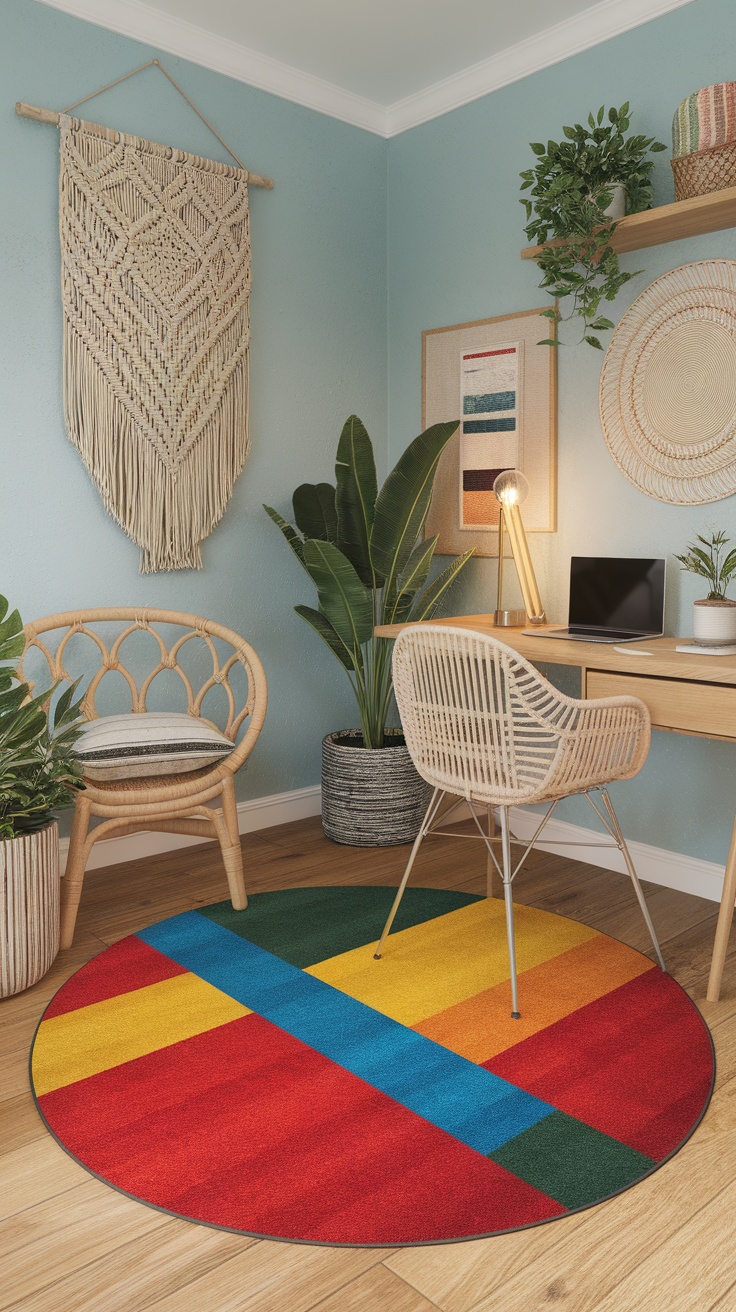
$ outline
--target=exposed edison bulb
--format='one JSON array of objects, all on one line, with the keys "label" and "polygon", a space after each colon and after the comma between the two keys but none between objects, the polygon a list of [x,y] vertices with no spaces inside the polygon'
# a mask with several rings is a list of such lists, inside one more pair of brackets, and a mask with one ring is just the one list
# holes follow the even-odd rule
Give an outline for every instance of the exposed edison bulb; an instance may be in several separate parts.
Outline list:
[{"label": "exposed edison bulb", "polygon": [[502,506],[509,507],[522,504],[529,492],[529,482],[521,470],[509,469],[501,472],[494,481],[493,488],[493,493]]}]

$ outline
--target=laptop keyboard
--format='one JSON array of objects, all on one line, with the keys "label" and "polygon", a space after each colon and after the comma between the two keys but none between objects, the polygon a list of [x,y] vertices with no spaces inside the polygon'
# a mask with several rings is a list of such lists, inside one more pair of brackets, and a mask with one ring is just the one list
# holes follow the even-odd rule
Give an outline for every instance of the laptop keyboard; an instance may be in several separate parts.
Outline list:
[{"label": "laptop keyboard", "polygon": [[610,642],[617,642],[625,640],[639,640],[646,637],[645,633],[638,633],[625,630],[599,629],[589,629],[576,626],[569,628],[567,632],[570,638],[579,638],[591,641]]}]

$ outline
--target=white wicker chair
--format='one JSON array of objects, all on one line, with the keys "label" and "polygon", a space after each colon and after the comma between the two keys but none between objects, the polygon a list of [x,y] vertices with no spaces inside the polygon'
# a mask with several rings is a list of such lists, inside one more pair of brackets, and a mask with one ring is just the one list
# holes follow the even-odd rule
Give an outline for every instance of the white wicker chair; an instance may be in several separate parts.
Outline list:
[{"label": "white wicker chair", "polygon": [[[651,717],[643,701],[625,696],[586,701],[570,698],[557,691],[532,665],[499,640],[470,630],[438,625],[409,626],[397,639],[393,656],[394,686],[407,746],[419,774],[435,788],[375,955],[379,960],[423,838],[436,830],[439,808],[446,793],[466,800],[504,887],[513,1017],[519,1018],[511,883],[561,797],[584,793],[622,854],[662,969],[663,958],[634,866],[605,784],[635,776],[648,756]],[[509,807],[552,802],[516,867],[512,867]],[[500,810],[502,862],[499,866],[488,835],[484,834],[472,803]],[[594,803],[590,792],[600,791],[604,812]]]}]

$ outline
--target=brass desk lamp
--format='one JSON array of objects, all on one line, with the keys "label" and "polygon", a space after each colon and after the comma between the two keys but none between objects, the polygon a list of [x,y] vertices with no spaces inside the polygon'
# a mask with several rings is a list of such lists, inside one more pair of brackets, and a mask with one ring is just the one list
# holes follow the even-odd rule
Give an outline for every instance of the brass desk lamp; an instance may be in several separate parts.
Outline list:
[{"label": "brass desk lamp", "polygon": [[[494,616],[494,625],[501,627],[523,626],[527,621],[533,625],[545,624],[546,620],[532,565],[520,510],[520,506],[529,492],[529,482],[521,471],[513,469],[504,471],[498,475],[493,484],[493,492],[500,505],[497,606]],[[516,566],[525,610],[504,610],[502,604],[504,529],[508,534],[512,553]]]}]

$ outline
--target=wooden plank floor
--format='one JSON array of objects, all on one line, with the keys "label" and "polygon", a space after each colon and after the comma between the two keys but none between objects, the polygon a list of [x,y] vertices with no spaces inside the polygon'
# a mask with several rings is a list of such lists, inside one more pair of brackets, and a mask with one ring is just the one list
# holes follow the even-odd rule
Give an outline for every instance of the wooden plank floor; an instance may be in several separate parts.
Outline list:
[{"label": "wooden plank floor", "polygon": [[[731,1238],[736,1207],[736,941],[727,962],[722,1001],[712,1006],[703,1002],[717,909],[712,902],[649,885],[646,892],[670,970],[698,1002],[712,1029],[718,1058],[717,1089],[707,1117],[684,1149],[654,1176],[608,1203],[547,1225],[487,1240],[400,1250],[336,1249],[254,1240],[198,1226],[158,1213],[106,1187],[69,1158],[43,1128],[28,1090],[27,1057],[33,1033],[44,1006],[65,978],[106,945],[156,920],[227,896],[217,848],[203,845],[88,875],[74,946],[36,987],[0,1005],[0,1309],[53,1312],[359,1312],[533,1312],[558,1304],[568,1312],[729,1312],[736,1310],[736,1258]],[[242,839],[251,891],[310,884],[398,883],[408,849],[375,850],[340,848],[324,839],[318,818],[274,828]],[[575,917],[646,951],[648,938],[625,878],[555,856],[536,854],[517,886],[517,899]],[[437,837],[423,849],[415,883],[485,893],[485,859],[479,845]]]}]

